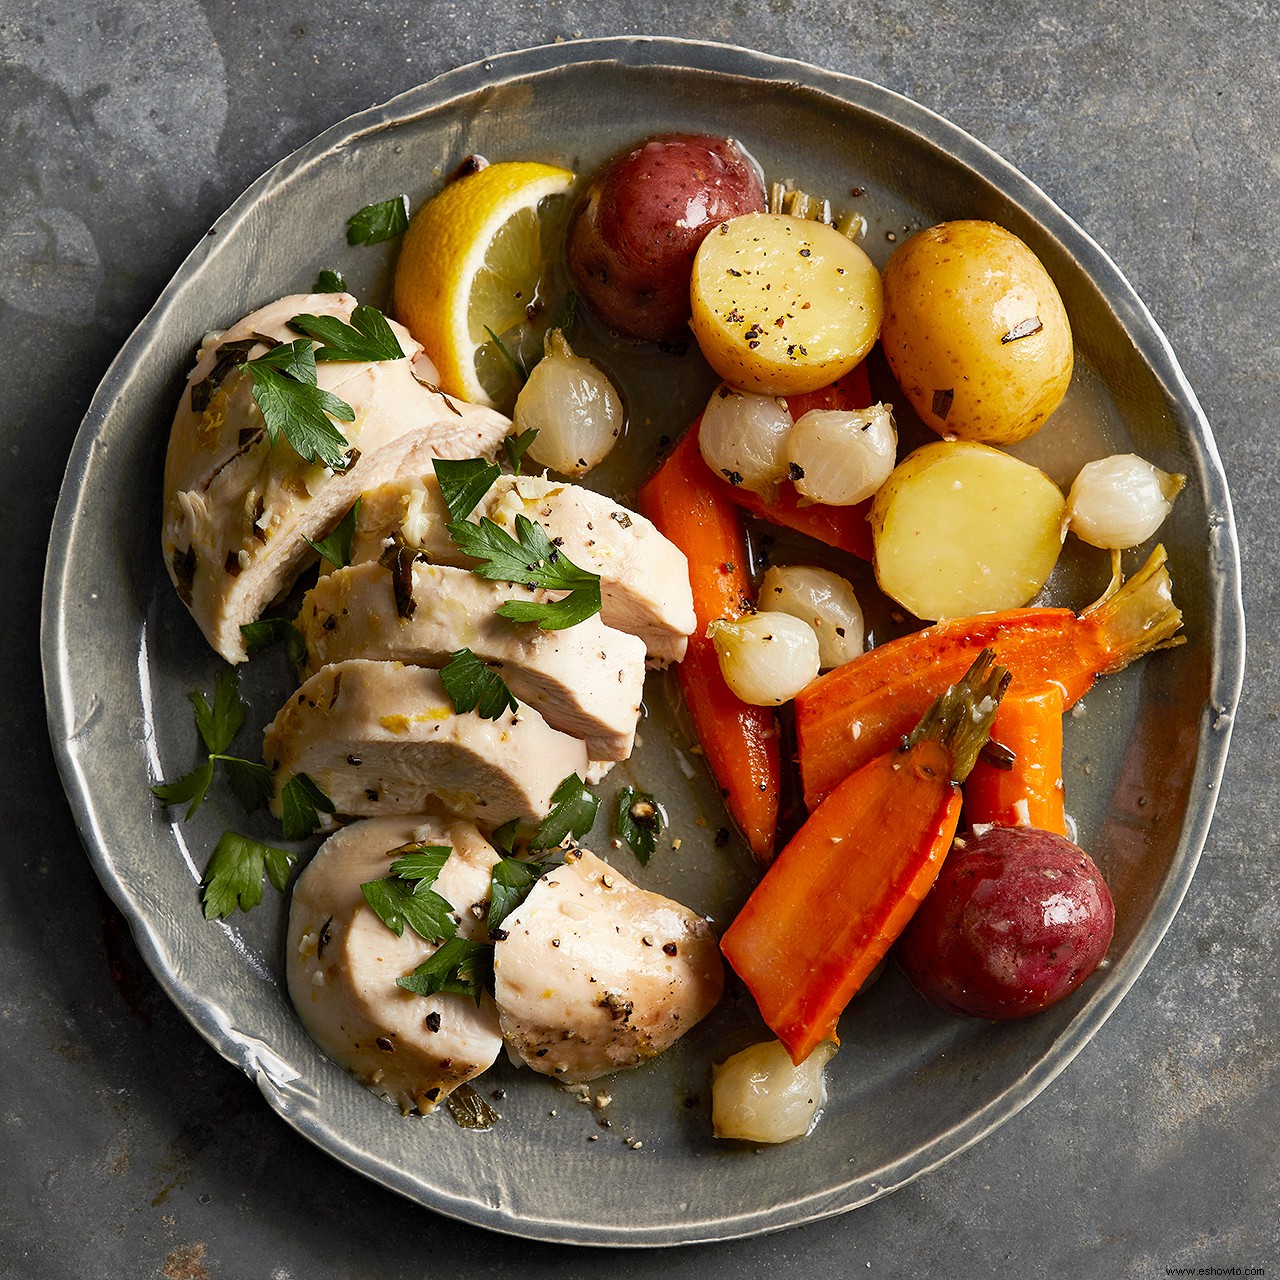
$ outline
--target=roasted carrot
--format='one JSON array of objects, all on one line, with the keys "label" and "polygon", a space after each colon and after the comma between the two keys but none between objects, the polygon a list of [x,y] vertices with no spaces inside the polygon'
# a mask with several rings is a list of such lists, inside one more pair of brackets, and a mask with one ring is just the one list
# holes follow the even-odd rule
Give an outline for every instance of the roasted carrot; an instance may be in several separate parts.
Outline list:
[{"label": "roasted carrot", "polygon": [[979,758],[964,785],[964,815],[968,825],[1029,826],[1066,836],[1063,772],[1063,694],[1061,686],[1049,685],[1037,690],[1012,691],[1002,702],[991,732],[991,746],[1003,748],[1004,768]]},{"label": "roasted carrot", "polygon": [[753,994],[764,1019],[798,1065],[820,1042],[833,1036],[841,1012],[897,938],[934,881],[953,840],[961,811],[960,783],[984,744],[1009,675],[984,650],[959,682],[940,696],[903,744],[869,762],[835,788],[778,856],[722,939],[722,953]]},{"label": "roasted carrot", "polygon": [[1117,671],[1151,650],[1181,642],[1173,637],[1181,625],[1181,612],[1173,603],[1164,548],[1158,546],[1141,570],[1126,583],[1115,578],[1106,595],[1079,616],[1066,609],[1026,608],[946,621],[878,647],[813,681],[794,699],[797,741],[806,804],[811,810],[850,773],[890,748],[949,684],[959,678],[978,651],[988,646],[1013,673],[1015,692],[1054,683],[1062,687],[1064,708],[1069,708],[1090,689],[1099,675]]},{"label": "roasted carrot", "polygon": [[736,618],[754,607],[754,596],[746,561],[746,550],[739,511],[718,488],[706,483],[711,475],[696,450],[696,437],[691,433],[639,491],[639,509],[685,554],[689,562],[697,627],[677,672],[701,748],[733,818],[741,828],[757,860],[766,863],[773,857],[780,789],[780,752],[774,710],[750,705],[737,698],[724,681],[713,644],[705,635],[708,624],[716,618]]}]

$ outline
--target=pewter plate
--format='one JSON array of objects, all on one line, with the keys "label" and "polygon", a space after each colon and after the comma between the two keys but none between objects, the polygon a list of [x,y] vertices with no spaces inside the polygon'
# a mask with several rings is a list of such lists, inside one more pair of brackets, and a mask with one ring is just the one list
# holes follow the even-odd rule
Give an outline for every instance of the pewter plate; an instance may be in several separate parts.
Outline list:
[{"label": "pewter plate", "polygon": [[[158,981],[213,1047],[251,1076],[279,1115],[343,1163],[434,1210],[495,1229],[548,1240],[603,1245],[671,1245],[766,1232],[849,1210],[889,1192],[972,1144],[1026,1104],[1068,1064],[1133,983],[1175,915],[1203,847],[1225,758],[1244,657],[1238,557],[1229,497],[1211,431],[1161,332],[1107,255],[1030,182],[961,130],[905,99],[867,82],[736,48],[661,39],[624,38],[538,48],[465,67],[340,124],[273,168],[231,207],[189,256],[107,373],[75,442],[54,523],[43,604],[43,653],[51,737],[87,850]],[[1119,913],[1109,967],[1067,1001],[1037,1018],[1005,1026],[950,1018],[924,1005],[891,967],[845,1014],[824,1117],[808,1140],[761,1151],[712,1139],[707,1109],[710,1063],[762,1034],[747,998],[735,995],[662,1060],[607,1081],[609,1124],[548,1081],[500,1064],[482,1084],[503,1091],[501,1123],[489,1133],[464,1132],[444,1116],[404,1119],[320,1055],[294,1018],[283,985],[284,902],[272,894],[259,910],[221,925],[203,921],[196,896],[200,870],[225,826],[272,836],[219,791],[190,824],[171,823],[146,788],[191,768],[196,747],[186,690],[211,687],[217,664],[171,591],[158,553],[161,468],[169,420],[200,335],[281,294],[308,289],[319,267],[340,268],[362,299],[385,302],[395,246],[347,249],[344,217],[366,203],[406,191],[417,204],[466,154],[548,160],[584,172],[636,137],[683,128],[739,137],[769,172],[845,203],[858,185],[869,253],[882,265],[896,237],[948,217],[989,217],[1017,232],[1040,254],[1063,293],[1078,341],[1078,372],[1064,407],[1025,451],[1062,483],[1099,452],[1132,448],[1189,481],[1163,533],[1189,642],[1104,681],[1067,726],[1068,806],[1112,887]],[[603,816],[590,842],[635,878],[727,921],[756,875],[740,841],[715,838],[727,819],[682,721],[671,678],[650,677],[640,751],[603,786],[606,801],[628,779],[657,792],[671,812],[671,837],[646,869],[610,845]],[[594,481],[625,496],[651,462],[661,436],[679,433],[712,383],[699,357],[630,348],[587,326],[583,340],[623,381],[632,423],[622,450]],[[243,681],[251,712],[236,746],[247,754],[290,687],[284,666],[260,658]],[[1070,545],[1045,599],[1083,607],[1107,581],[1103,554]],[[900,628],[864,565],[843,566],[863,594],[878,638]],[[834,560],[785,539],[768,550],[777,558]],[[881,394],[894,398],[882,367],[872,367]],[[900,415],[908,444],[919,425]]]}]

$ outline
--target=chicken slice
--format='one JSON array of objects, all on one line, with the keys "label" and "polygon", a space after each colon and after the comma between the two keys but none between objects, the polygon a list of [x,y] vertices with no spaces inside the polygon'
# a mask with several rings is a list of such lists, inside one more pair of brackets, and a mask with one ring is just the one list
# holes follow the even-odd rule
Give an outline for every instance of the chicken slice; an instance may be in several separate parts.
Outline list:
[{"label": "chicken slice", "polygon": [[[514,536],[516,515],[523,515],[542,526],[570,562],[601,577],[602,619],[607,625],[643,639],[653,666],[665,666],[682,658],[696,624],[686,557],[643,516],[583,487],[533,476],[500,476],[470,516],[474,522],[485,516]],[[409,546],[423,550],[433,562],[472,568],[476,562],[458,550],[446,528],[449,517],[434,474],[408,478],[407,470],[400,479],[364,495],[352,560],[379,559],[389,538],[399,535]]]},{"label": "chicken slice", "polygon": [[474,826],[458,820],[412,817],[371,819],[348,826],[326,840],[296,882],[292,895],[286,948],[288,991],[304,1027],[325,1053],[370,1088],[406,1110],[430,1111],[454,1088],[491,1067],[502,1046],[497,1010],[487,992],[478,1004],[469,996],[441,992],[424,998],[395,985],[438,949],[407,926],[398,938],[369,907],[361,891],[362,883],[384,878],[405,844],[445,845],[452,849],[433,887],[456,909],[459,936],[484,939],[483,906],[489,898],[490,872],[500,857]]},{"label": "chicken slice", "polygon": [[576,1082],[635,1065],[664,1051],[715,1007],[723,988],[723,969],[718,945],[707,921],[679,903],[642,889],[587,850],[568,853],[565,866],[545,875],[504,923],[494,953],[495,995],[505,1041],[529,1067],[568,1082]]},{"label": "chicken slice", "polygon": [[487,581],[464,569],[406,560],[407,581],[399,580],[392,569],[371,561],[324,575],[305,598],[296,623],[308,645],[308,671],[355,656],[441,668],[464,646],[498,671],[518,701],[537,710],[553,728],[585,741],[588,754],[596,760],[624,760],[631,754],[642,699],[645,649],[639,638],[607,627],[598,616],[562,630],[545,630],[532,623],[515,623],[496,614],[504,600],[548,600],[546,591]]},{"label": "chicken slice", "polygon": [[257,618],[267,604],[284,590],[314,555],[306,540],[326,537],[364,489],[379,486],[408,469],[419,471],[434,457],[458,458],[492,453],[509,428],[508,420],[492,410],[452,400],[417,379],[434,384],[435,370],[403,326],[391,324],[405,358],[382,362],[324,361],[317,365],[317,385],[347,402],[355,412],[354,422],[337,424],[351,447],[344,473],[304,461],[283,437],[272,448],[252,388],[252,378],[233,360],[264,355],[273,339],[284,342],[298,339],[287,322],[301,312],[350,319],[356,299],[345,293],[288,296],[251,314],[203,346],[175,415],[166,458],[162,543],[165,562],[177,590],[214,649],[230,662],[246,658],[240,626]]},{"label": "chicken slice", "polygon": [[272,812],[282,813],[282,789],[293,776],[304,773],[331,799],[339,816],[378,816],[421,813],[431,808],[433,796],[450,812],[492,828],[513,819],[537,822],[549,814],[555,787],[571,773],[586,778],[590,766],[583,742],[553,729],[527,705],[494,721],[481,719],[476,713],[457,714],[436,671],[389,662],[353,659],[322,668],[292,695],[265,732],[263,758],[276,777]]}]

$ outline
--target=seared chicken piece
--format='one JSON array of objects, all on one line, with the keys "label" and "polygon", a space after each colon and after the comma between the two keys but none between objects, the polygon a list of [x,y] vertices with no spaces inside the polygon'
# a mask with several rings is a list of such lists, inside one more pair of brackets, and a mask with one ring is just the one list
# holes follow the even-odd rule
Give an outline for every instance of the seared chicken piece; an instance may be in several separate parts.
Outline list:
[{"label": "seared chicken piece", "polygon": [[513,818],[537,822],[550,812],[552,791],[570,773],[586,778],[589,764],[584,743],[550,728],[537,712],[526,706],[495,721],[456,712],[435,671],[388,662],[353,659],[323,668],[292,695],[265,732],[263,758],[275,775],[276,791],[271,810],[280,816],[282,787],[294,776],[305,773],[332,801],[339,816],[376,816],[424,813],[434,796],[451,812],[493,828]]},{"label": "seared chicken piece", "polygon": [[[643,639],[652,664],[663,667],[684,657],[688,636],[696,627],[686,557],[644,517],[587,488],[534,476],[500,476],[470,516],[474,522],[485,516],[514,536],[516,515],[523,515],[542,526],[566,557],[580,568],[600,575],[603,606],[601,616],[605,624]],[[410,546],[424,550],[432,562],[470,567],[476,563],[457,549],[446,527],[449,516],[433,473],[417,478],[402,478],[364,495],[352,560],[379,559],[389,538],[398,535]]]},{"label": "seared chicken piece", "polygon": [[404,845],[419,843],[453,848],[433,888],[456,909],[459,936],[484,939],[483,909],[489,897],[490,870],[500,857],[472,825],[458,820],[414,817],[372,819],[350,825],[327,839],[297,880],[292,896],[286,950],[289,995],[306,1029],[326,1054],[376,1092],[407,1110],[431,1111],[453,1088],[485,1071],[495,1060],[502,1045],[496,1009],[486,992],[479,1005],[469,996],[441,993],[424,998],[395,985],[438,949],[407,926],[398,938],[369,907],[361,891],[362,883],[384,878]]},{"label": "seared chicken piece", "polygon": [[230,662],[246,658],[239,626],[255,619],[315,556],[305,539],[319,540],[329,533],[364,489],[378,486],[406,470],[428,468],[432,457],[462,458],[491,453],[509,429],[509,420],[492,410],[449,399],[420,382],[435,383],[435,369],[404,327],[391,323],[405,358],[378,362],[322,362],[317,365],[317,385],[350,404],[356,420],[337,424],[351,448],[345,473],[304,461],[283,437],[271,448],[243,361],[265,354],[271,344],[256,339],[297,340],[287,321],[302,313],[350,318],[356,299],[345,293],[290,296],[257,310],[203,346],[171,428],[165,472],[165,502],[162,537],[164,560],[178,592],[214,649]]},{"label": "seared chicken piece", "polygon": [[643,690],[645,650],[639,638],[609,628],[596,616],[565,630],[545,630],[532,623],[516,623],[497,615],[496,610],[506,600],[542,601],[549,598],[545,591],[488,581],[465,569],[412,562],[407,581],[398,582],[392,570],[372,561],[324,575],[304,600],[296,623],[308,645],[308,671],[355,656],[435,667],[446,665],[454,652],[465,647],[498,671],[518,701],[536,709],[553,728],[583,740],[592,760],[625,760],[632,750]]},{"label": "seared chicken piece", "polygon": [[723,969],[717,942],[707,921],[684,906],[638,887],[592,853],[584,850],[568,853],[564,867],[547,873],[503,924],[494,955],[495,993],[504,1039],[529,1067],[568,1082],[582,1081],[637,1064],[664,1051],[714,1007],[723,989]]}]

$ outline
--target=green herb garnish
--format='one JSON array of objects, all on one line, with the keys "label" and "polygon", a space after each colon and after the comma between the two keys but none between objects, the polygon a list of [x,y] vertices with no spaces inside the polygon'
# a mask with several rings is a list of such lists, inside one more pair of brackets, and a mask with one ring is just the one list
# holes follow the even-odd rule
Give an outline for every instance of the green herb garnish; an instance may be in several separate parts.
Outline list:
[{"label": "green herb garnish", "polygon": [[579,838],[591,831],[599,808],[600,798],[588,789],[582,779],[575,773],[566,777],[557,787],[552,796],[552,809],[540,825],[530,845],[535,849],[546,849],[558,846],[568,837]]},{"label": "green herb garnish", "polygon": [[519,820],[514,818],[495,829],[490,836],[489,840],[493,847],[509,857],[514,852],[519,826]]},{"label": "green herb garnish", "polygon": [[402,359],[404,355],[399,342],[383,314],[373,306],[361,305],[354,308],[349,325],[336,316],[304,314],[295,315],[289,322],[289,328],[323,344],[314,357],[319,362],[349,361],[376,362]]},{"label": "green herb garnish", "polygon": [[162,782],[151,787],[152,793],[166,805],[188,803],[185,819],[190,820],[199,809],[212,782],[217,761],[224,764],[233,791],[247,810],[258,808],[270,797],[272,786],[269,771],[261,764],[228,754],[228,750],[245,717],[244,707],[238,692],[238,671],[228,665],[217,672],[212,706],[200,691],[190,691],[196,726],[206,752],[206,759],[193,770],[172,783]]},{"label": "green herb garnish", "polygon": [[404,194],[389,200],[365,206],[348,220],[347,240],[349,245],[380,243],[401,234],[407,229],[409,220],[409,197]]},{"label": "green herb garnish", "polygon": [[282,789],[282,824],[284,838],[288,840],[301,840],[312,834],[320,825],[319,813],[332,814],[337,807],[310,777],[304,773],[292,776]]},{"label": "green herb garnish", "polygon": [[410,974],[397,979],[397,986],[424,997],[443,992],[472,996],[478,1003],[484,987],[485,959],[492,953],[489,944],[453,936],[443,942],[432,955]]},{"label": "green herb garnish", "polygon": [[282,434],[304,461],[324,463],[338,471],[346,467],[348,442],[330,419],[329,415],[345,422],[353,422],[356,414],[349,404],[317,386],[316,365],[311,341],[305,338],[289,343],[281,344],[262,356],[246,362],[243,367],[252,376],[254,397],[261,411],[270,443],[274,447]]},{"label": "green herb garnish", "polygon": [[497,720],[509,711],[518,711],[518,703],[500,674],[481,660],[470,649],[464,648],[452,654],[450,662],[439,671],[440,678],[457,712],[464,714],[474,710],[482,719]]},{"label": "green herb garnish", "polygon": [[615,833],[625,840],[640,863],[646,866],[655,851],[663,828],[663,813],[651,795],[626,785],[618,794]]},{"label": "green herb garnish", "polygon": [[241,625],[240,630],[248,655],[255,655],[283,641],[288,660],[295,668],[301,666],[307,655],[307,644],[302,634],[289,620],[282,618],[264,618],[252,623]]},{"label": "green herb garnish", "polygon": [[202,879],[203,912],[206,919],[226,918],[237,908],[246,913],[262,901],[264,872],[277,892],[284,892],[296,855],[233,832],[223,833],[208,863]]},{"label": "green herb garnish", "polygon": [[500,467],[481,458],[460,460],[434,459],[432,465],[439,483],[442,497],[453,521],[462,521],[466,519],[489,490],[500,474]]},{"label": "green herb garnish", "polygon": [[352,548],[358,522],[358,516],[361,500],[358,496],[352,506],[327,538],[315,543],[309,539],[304,539],[322,558],[326,560],[336,569],[341,569],[350,564]]},{"label": "green herb garnish", "polygon": [[539,432],[537,428],[530,428],[518,434],[505,437],[503,441],[503,449],[514,474],[518,476],[522,473],[522,463],[525,454]]},{"label": "green herb garnish", "polygon": [[529,372],[521,361],[513,355],[492,328],[486,325],[484,329],[491,341],[510,366],[522,385],[528,380]]},{"label": "green herb garnish", "polygon": [[519,513],[515,518],[515,539],[486,516],[477,524],[455,519],[447,527],[457,548],[480,562],[473,571],[486,579],[520,583],[532,588],[569,591],[567,596],[550,602],[507,601],[496,610],[499,615],[518,622],[534,622],[546,629],[563,629],[581,622],[601,611],[600,577],[577,567],[554,546],[542,527]]},{"label": "green herb garnish", "polygon": [[547,863],[529,863],[505,856],[491,870],[491,892],[486,925],[491,935],[498,929],[507,916],[523,902],[540,877],[549,868]]},{"label": "green herb garnish", "polygon": [[318,293],[337,293],[346,292],[347,286],[344,277],[338,272],[328,269],[323,269],[319,272],[313,292]]}]

